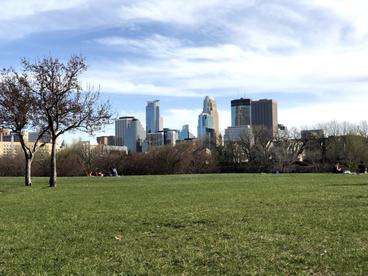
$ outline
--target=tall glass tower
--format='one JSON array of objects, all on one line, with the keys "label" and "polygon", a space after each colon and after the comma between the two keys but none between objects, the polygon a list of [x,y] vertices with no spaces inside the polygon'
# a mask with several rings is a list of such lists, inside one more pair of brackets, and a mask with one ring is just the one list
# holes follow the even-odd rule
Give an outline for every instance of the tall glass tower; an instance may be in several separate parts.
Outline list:
[{"label": "tall glass tower", "polygon": [[141,152],[142,143],[145,138],[145,134],[144,129],[139,120],[135,118],[130,116],[121,117],[115,121],[115,141],[117,146],[127,146],[129,152]]},{"label": "tall glass tower", "polygon": [[147,102],[146,111],[146,133],[157,133],[157,132],[162,130],[163,128],[163,124],[162,119],[160,116],[160,111],[159,100],[155,100],[153,101],[149,101]]},{"label": "tall glass tower", "polygon": [[198,138],[203,139],[208,139],[211,135],[210,139],[215,141],[216,142],[220,134],[219,129],[219,123],[217,107],[215,99],[211,97],[206,96],[203,103],[203,110],[201,114],[199,115],[198,120]]},{"label": "tall glass tower", "polygon": [[239,98],[241,99],[232,100],[231,103],[231,118],[232,122],[231,125],[232,127],[249,126],[252,124],[251,115],[252,115],[251,108],[251,100],[249,99]]}]

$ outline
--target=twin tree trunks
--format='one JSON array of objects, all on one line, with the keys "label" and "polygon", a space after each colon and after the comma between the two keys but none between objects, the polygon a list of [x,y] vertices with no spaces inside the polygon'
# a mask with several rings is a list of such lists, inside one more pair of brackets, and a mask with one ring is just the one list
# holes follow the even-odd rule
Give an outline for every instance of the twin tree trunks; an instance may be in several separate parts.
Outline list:
[{"label": "twin tree trunks", "polygon": [[[56,187],[57,179],[57,166],[56,141],[59,136],[71,130],[81,130],[91,134],[110,122],[112,115],[110,111],[111,107],[109,102],[99,103],[99,91],[94,91],[91,86],[84,90],[80,84],[80,75],[88,69],[84,58],[80,56],[72,56],[68,61],[64,63],[56,58],[47,57],[32,63],[24,59],[21,61],[22,69],[18,72],[11,68],[2,70],[0,77],[0,127],[10,129],[19,136],[25,157],[25,186],[31,186],[31,171],[33,158],[38,149],[45,145],[45,135],[49,134],[51,139],[52,147],[50,159],[50,170],[49,187]],[[24,133],[30,130],[38,131],[38,136],[33,145],[29,145],[25,142]]]}]

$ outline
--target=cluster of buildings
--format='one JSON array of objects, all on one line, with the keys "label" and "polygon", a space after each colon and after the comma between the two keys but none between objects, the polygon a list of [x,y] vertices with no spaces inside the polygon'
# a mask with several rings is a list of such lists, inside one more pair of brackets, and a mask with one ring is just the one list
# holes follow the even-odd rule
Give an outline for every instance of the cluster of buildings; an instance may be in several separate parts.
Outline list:
[{"label": "cluster of buildings", "polygon": [[225,130],[224,141],[238,141],[245,135],[249,135],[252,128],[260,128],[264,130],[270,137],[274,137],[277,135],[279,127],[278,121],[277,102],[271,99],[263,99],[254,101],[250,99],[240,98],[242,99],[231,100],[231,127],[229,127]]},{"label": "cluster of buildings", "polygon": [[97,137],[98,144],[122,147],[126,147],[129,152],[134,153],[147,151],[152,147],[164,145],[175,145],[179,143],[196,139],[207,142],[213,145],[217,145],[231,141],[239,141],[243,135],[248,135],[253,127],[261,127],[267,131],[271,136],[275,136],[278,132],[277,103],[275,100],[264,99],[254,101],[250,99],[236,99],[231,101],[231,126],[226,129],[223,139],[219,127],[219,116],[216,101],[213,97],[206,96],[203,103],[203,111],[198,115],[197,138],[189,131],[189,125],[187,124],[180,129],[163,128],[163,119],[160,115],[160,109],[159,100],[148,101],[146,107],[146,127],[144,128],[140,120],[134,117],[130,116],[121,117],[115,120],[115,136],[103,136]]},{"label": "cluster of buildings", "polygon": [[147,102],[146,111],[146,128],[144,128],[140,120],[132,116],[127,116],[121,117],[115,120],[115,136],[103,136],[97,137],[97,143],[99,144],[112,146],[113,145],[120,147],[126,147],[130,153],[144,152],[155,146],[168,145],[174,145],[178,142],[193,139],[194,137],[189,131],[189,125],[184,125],[181,130],[166,128],[163,127],[163,119],[160,115],[160,109],[159,100],[155,100]]},{"label": "cluster of buildings", "polygon": [[[132,116],[121,117],[115,120],[115,136],[103,136],[97,137],[97,144],[104,145],[110,150],[135,153],[148,151],[150,148],[163,145],[175,145],[179,143],[196,140],[202,141],[212,145],[219,145],[231,141],[239,141],[245,135],[249,135],[253,127],[261,127],[267,130],[270,136],[274,136],[278,133],[277,104],[275,100],[264,99],[255,101],[243,98],[231,100],[231,126],[225,129],[223,138],[219,126],[219,115],[215,98],[206,96],[203,102],[203,109],[198,117],[197,138],[190,132],[188,124],[182,126],[181,129],[172,129],[163,127],[163,119],[160,114],[160,104],[159,100],[148,101],[146,107],[146,124],[144,128],[140,120]],[[0,155],[13,154],[21,149],[19,137],[8,129],[0,129]],[[37,137],[37,133],[28,132],[24,136],[26,143],[32,145],[35,141]],[[47,152],[51,152],[51,143],[44,141],[46,143],[42,150]]]},{"label": "cluster of buildings", "polygon": [[[10,129],[2,128],[0,128],[0,156],[7,155],[13,155],[22,150],[19,136],[11,131]],[[33,146],[38,136],[38,133],[34,132],[30,132],[28,133],[24,133],[23,138],[24,136],[24,140],[29,146]],[[46,134],[42,139],[42,143],[45,143],[43,147],[39,150],[49,153],[51,153],[52,145],[49,138],[48,138]]]}]

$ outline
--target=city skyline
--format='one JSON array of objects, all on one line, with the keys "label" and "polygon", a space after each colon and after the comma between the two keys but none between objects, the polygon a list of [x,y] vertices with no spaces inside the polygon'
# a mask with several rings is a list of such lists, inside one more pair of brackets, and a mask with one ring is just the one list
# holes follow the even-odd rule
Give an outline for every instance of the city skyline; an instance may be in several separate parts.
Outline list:
[{"label": "city skyline", "polygon": [[[117,1],[75,0],[56,1],[24,0],[3,0],[0,15],[0,58],[2,67],[12,66],[18,69],[20,58],[25,57],[31,60],[50,55],[66,60],[73,54],[83,54],[90,66],[82,80],[83,85],[91,84],[101,88],[102,98],[112,100],[114,110],[119,116],[132,115],[142,120],[144,101],[159,98],[165,123],[169,128],[178,127],[186,123],[182,118],[189,118],[191,129],[195,126],[196,116],[201,108],[200,102],[206,94],[216,97],[218,109],[221,118],[219,123],[222,130],[230,125],[231,113],[228,109],[228,101],[237,98],[275,98],[279,104],[279,121],[290,127],[310,126],[330,120],[357,122],[368,117],[364,104],[368,99],[366,91],[368,87],[368,54],[368,20],[365,13],[368,5],[364,0],[341,1],[337,0],[259,1],[220,0],[194,1],[145,0],[137,2],[126,0]],[[180,114],[176,119],[171,114]]]}]

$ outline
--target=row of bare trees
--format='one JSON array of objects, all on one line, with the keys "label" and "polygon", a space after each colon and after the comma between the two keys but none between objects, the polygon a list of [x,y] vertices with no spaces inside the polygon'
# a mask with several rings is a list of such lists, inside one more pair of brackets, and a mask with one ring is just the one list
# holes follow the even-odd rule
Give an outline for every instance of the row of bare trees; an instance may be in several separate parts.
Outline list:
[{"label": "row of bare trees", "polygon": [[[138,154],[128,155],[124,152],[107,150],[103,145],[92,146],[87,143],[79,142],[67,146],[62,150],[57,153],[58,162],[57,164],[58,174],[64,176],[83,176],[90,175],[90,172],[101,172],[105,175],[108,175],[112,168],[116,168],[119,173],[125,175],[173,174],[198,173],[207,173],[216,172],[218,168],[217,155],[211,152],[201,144],[193,143],[180,144],[176,146],[164,146],[155,148],[145,154]],[[21,172],[21,163],[24,158],[20,155],[15,157],[7,156],[0,158],[0,165],[8,166],[6,171],[0,171],[0,175],[19,175]],[[33,168],[35,175],[42,176],[46,174],[40,165],[44,164],[49,157],[41,151],[36,154]]]},{"label": "row of bare trees", "polygon": [[[0,78],[0,127],[11,129],[19,138],[24,155],[25,166],[24,173],[26,186],[31,186],[31,174],[32,162],[37,151],[45,145],[45,136],[50,138],[52,146],[49,165],[49,187],[55,187],[57,179],[56,148],[57,139],[66,132],[77,129],[91,133],[99,129],[110,120],[111,116],[109,103],[99,103],[99,92],[91,89],[83,90],[79,79],[81,74],[86,71],[87,67],[84,57],[78,56],[73,56],[65,63],[56,58],[50,57],[33,62],[23,59],[21,63],[21,70],[17,71],[12,68],[2,70]],[[38,135],[36,139],[30,143],[26,141],[25,136],[26,131],[36,131]]]},{"label": "row of bare trees", "polygon": [[358,124],[354,124],[345,122],[336,122],[335,121],[317,125],[312,129],[317,129],[325,135],[318,137],[302,137],[301,132],[294,128],[280,132],[277,137],[271,137],[264,129],[253,129],[252,135],[243,135],[239,141],[226,143],[224,147],[219,149],[219,154],[220,162],[223,166],[224,171],[272,172],[270,171],[289,172],[316,172],[331,171],[333,164],[337,161],[343,164],[346,169],[355,170],[360,162],[368,163],[368,126],[367,122],[362,122]]},{"label": "row of bare trees", "polygon": [[[58,153],[58,164],[57,168],[60,175],[67,176],[79,176],[88,175],[92,171],[108,174],[112,168],[116,168],[120,174],[129,175],[160,174],[208,173],[225,172],[326,172],[331,171],[334,162],[338,161],[347,169],[354,171],[361,161],[368,163],[368,136],[357,130],[359,126],[355,125],[348,131],[345,123],[333,123],[335,130],[341,131],[342,135],[337,135],[303,138],[298,130],[294,129],[280,133],[277,137],[270,137],[268,132],[261,129],[254,129],[252,135],[244,135],[239,141],[231,143],[227,142],[224,146],[213,147],[209,150],[208,145],[199,143],[185,143],[174,146],[157,147],[144,154],[137,154],[127,155],[123,152],[107,150],[104,146],[92,146],[88,143],[79,142],[68,146]],[[9,168],[5,171],[10,175],[19,174],[19,158],[0,157],[0,163]],[[41,164],[46,164],[47,155],[37,155],[36,156],[37,163],[33,166],[37,175],[44,175]],[[329,133],[330,129],[322,129],[325,133]]]}]

